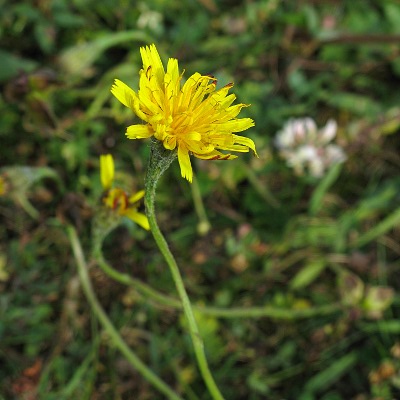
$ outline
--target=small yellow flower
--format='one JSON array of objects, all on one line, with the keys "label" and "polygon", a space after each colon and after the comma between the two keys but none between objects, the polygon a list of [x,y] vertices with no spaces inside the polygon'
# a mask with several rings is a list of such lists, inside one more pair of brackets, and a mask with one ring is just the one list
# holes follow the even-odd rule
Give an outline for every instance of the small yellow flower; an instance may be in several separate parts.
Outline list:
[{"label": "small yellow flower", "polygon": [[145,192],[143,190],[133,195],[129,196],[125,191],[120,188],[112,188],[112,184],[114,179],[114,161],[111,154],[100,155],[100,173],[101,181],[105,194],[103,198],[103,202],[105,206],[117,212],[121,216],[127,217],[135,222],[146,230],[150,229],[147,217],[143,214],[137,211],[139,200],[144,197]]},{"label": "small yellow flower", "polygon": [[183,177],[192,183],[193,173],[189,155],[193,155],[198,158],[210,160],[222,160],[235,159],[235,155],[221,153],[219,150],[246,152],[250,149],[257,155],[254,142],[248,138],[234,134],[254,126],[254,121],[249,118],[236,118],[242,108],[248,106],[244,104],[231,105],[237,97],[233,94],[227,94],[234,84],[229,84],[216,91],[217,80],[211,76],[204,76],[197,73],[193,74],[182,86],[181,82],[183,74],[179,72],[177,59],[169,58],[166,73],[156,47],[152,45],[140,48],[143,64],[143,68],[140,72],[139,88],[138,93],[116,78],[111,90],[114,96],[147,124],[132,125],[127,128],[126,135],[129,139],[138,139],[154,137],[162,142],[165,148],[169,150],[177,149],[178,159]]}]

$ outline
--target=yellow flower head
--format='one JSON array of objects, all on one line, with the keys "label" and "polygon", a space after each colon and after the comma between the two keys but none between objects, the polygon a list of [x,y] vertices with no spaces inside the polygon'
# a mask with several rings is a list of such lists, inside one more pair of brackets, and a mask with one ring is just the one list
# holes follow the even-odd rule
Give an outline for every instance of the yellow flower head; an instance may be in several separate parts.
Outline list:
[{"label": "yellow flower head", "polygon": [[111,154],[100,155],[100,175],[103,188],[105,191],[103,202],[105,206],[117,212],[120,216],[124,216],[129,218],[145,229],[150,230],[149,223],[145,215],[137,211],[139,200],[144,197],[145,192],[142,190],[135,194],[130,196],[121,188],[112,188],[112,184],[114,179],[114,161]]},{"label": "yellow flower head", "polygon": [[222,160],[235,159],[235,155],[221,153],[219,150],[242,152],[248,152],[250,148],[257,155],[254,142],[248,138],[234,134],[254,126],[253,120],[249,118],[236,118],[242,108],[248,106],[244,104],[231,105],[237,97],[233,94],[227,94],[234,84],[229,84],[216,91],[217,80],[211,76],[205,76],[195,73],[181,86],[182,75],[179,71],[177,59],[169,58],[166,73],[156,47],[152,45],[140,48],[144,68],[140,72],[139,90],[137,94],[129,87],[118,79],[114,81],[111,91],[114,96],[147,124],[132,125],[127,128],[126,135],[129,139],[137,139],[154,137],[162,142],[165,148],[169,150],[177,150],[182,176],[192,183],[193,173],[189,155],[208,160]]}]

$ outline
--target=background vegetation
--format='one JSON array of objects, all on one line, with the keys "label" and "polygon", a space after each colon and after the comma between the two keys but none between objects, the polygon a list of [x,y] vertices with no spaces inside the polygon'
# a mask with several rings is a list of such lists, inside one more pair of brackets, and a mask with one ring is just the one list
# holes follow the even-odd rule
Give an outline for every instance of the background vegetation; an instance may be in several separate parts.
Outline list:
[{"label": "background vegetation", "polygon": [[[111,0],[63,0],[1,1],[0,6],[0,141],[0,162],[3,191],[0,201],[0,399],[157,399],[163,397],[141,377],[110,344],[83,297],[65,225],[73,222],[86,252],[90,249],[90,225],[101,194],[98,155],[111,152],[116,160],[117,179],[132,190],[142,190],[148,153],[146,142],[125,140],[124,128],[133,122],[133,115],[109,94],[110,86],[116,76],[136,89],[141,65],[139,46],[155,42],[164,60],[174,55],[188,75],[197,71],[218,76],[220,86],[233,80],[239,101],[253,104],[242,112],[257,122],[248,133],[256,143],[260,159],[246,155],[233,162],[194,162],[198,187],[212,229],[202,236],[198,226],[204,216],[196,212],[197,190],[181,178],[177,162],[171,167],[158,188],[157,207],[159,222],[180,265],[190,297],[195,304],[233,308],[264,307],[263,314],[245,312],[234,317],[197,314],[213,375],[227,399],[290,399],[309,400],[388,399],[400,397],[400,244],[400,154],[400,2],[392,0],[321,1],[149,0],[145,1]],[[152,301],[108,277],[92,262],[89,269],[99,300],[125,340],[147,365],[186,399],[207,399],[180,312]],[[288,118],[310,116],[322,127],[330,117],[338,121],[338,141],[349,159],[320,180],[298,176],[279,158],[272,140]],[[106,259],[115,268],[145,282],[162,293],[176,295],[170,274],[149,233],[127,221],[107,237],[104,249]]]}]

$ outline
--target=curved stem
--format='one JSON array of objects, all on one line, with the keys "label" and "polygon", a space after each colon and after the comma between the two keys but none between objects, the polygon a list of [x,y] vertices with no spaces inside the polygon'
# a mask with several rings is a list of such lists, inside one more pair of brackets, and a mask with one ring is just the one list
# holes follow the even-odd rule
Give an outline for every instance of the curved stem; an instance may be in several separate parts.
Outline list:
[{"label": "curved stem", "polygon": [[102,308],[95,295],[87,270],[87,266],[82,249],[81,245],[75,230],[72,226],[68,226],[67,230],[71,245],[77,265],[79,275],[83,290],[90,304],[91,308],[111,339],[112,342],[120,351],[134,368],[157,389],[169,399],[176,400],[184,400],[178,395],[140,360],[137,356],[127,345],[119,334]]},{"label": "curved stem", "polygon": [[[220,307],[192,305],[192,308],[205,315],[209,315],[214,317],[230,319],[237,318],[264,318],[266,317],[283,320],[292,320],[315,317],[321,315],[328,315],[339,311],[344,307],[340,302],[330,304],[302,309],[288,309],[266,305],[259,307],[234,307],[228,308]],[[103,257],[99,249],[93,252],[93,256],[101,269],[111,278],[118,282],[134,288],[148,299],[152,300],[161,306],[173,308],[180,310],[182,309],[182,304],[179,299],[164,294],[158,291],[147,284],[129,275],[118,271],[111,267]]]},{"label": "curved stem", "polygon": [[235,318],[260,318],[267,317],[282,320],[286,320],[290,321],[298,319],[310,318],[321,315],[328,315],[339,311],[344,307],[339,303],[330,304],[306,309],[287,309],[269,306],[259,307],[235,307],[231,308],[209,307],[193,307],[198,311],[206,315],[222,318],[230,319]]},{"label": "curved stem", "polygon": [[214,380],[208,365],[205,353],[204,346],[194,315],[189,298],[185,289],[182,277],[174,257],[169,248],[167,243],[158,226],[155,215],[154,202],[157,184],[159,179],[176,157],[176,152],[164,150],[161,144],[153,139],[149,164],[147,172],[145,187],[146,187],[145,202],[146,212],[147,216],[153,236],[170,269],[176,288],[182,303],[184,313],[188,323],[190,334],[198,364],[204,381],[213,399],[223,400],[223,397],[218,388]]},{"label": "curved stem", "polygon": [[169,307],[178,309],[182,308],[181,302],[176,298],[171,297],[159,292],[140,280],[132,277],[128,274],[120,272],[111,267],[108,263],[104,258],[101,251],[101,247],[99,245],[93,252],[93,257],[105,274],[116,281],[125,285],[133,287],[140,293],[146,296],[146,299],[150,299],[157,302],[165,307]]}]

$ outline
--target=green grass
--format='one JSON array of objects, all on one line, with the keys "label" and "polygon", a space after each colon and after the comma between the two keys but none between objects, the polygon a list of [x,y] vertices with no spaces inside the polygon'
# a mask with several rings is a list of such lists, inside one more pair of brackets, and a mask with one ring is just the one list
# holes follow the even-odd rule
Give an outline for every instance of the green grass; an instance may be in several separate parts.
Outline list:
[{"label": "green grass", "polygon": [[[185,400],[210,399],[200,375],[169,271],[150,234],[127,220],[104,239],[104,262],[124,276],[119,281],[111,279],[91,255],[91,225],[100,204],[99,154],[112,153],[116,163],[116,182],[134,192],[143,188],[150,142],[126,140],[125,127],[139,121],[109,93],[114,77],[137,89],[141,45],[155,43],[164,61],[175,56],[186,77],[195,72],[217,76],[219,86],[233,81],[238,101],[251,105],[240,114],[255,119],[256,126],[245,133],[256,142],[259,159],[246,154],[233,161],[193,161],[197,187],[183,180],[176,161],[161,179],[156,200],[158,222],[180,267],[195,313],[213,376],[226,399],[316,400],[385,399],[400,397],[400,278],[400,154],[400,57],[400,4],[391,0],[310,2],[280,1],[160,1],[0,1],[0,175],[5,181],[5,192],[0,198],[0,399],[163,399],[163,395],[126,361],[99,323],[82,290],[66,226],[74,225],[89,266],[89,276],[100,304],[118,332],[140,360]],[[348,159],[319,180],[295,175],[278,154],[273,139],[288,119],[310,116],[322,127],[330,117],[339,122],[336,142],[344,148]],[[212,228],[201,236],[199,223],[207,219]]]}]

